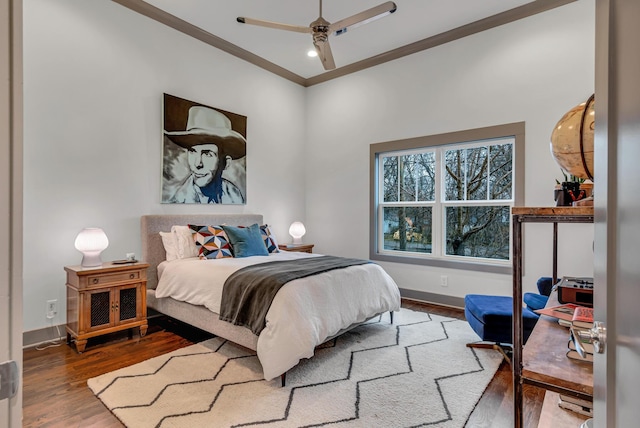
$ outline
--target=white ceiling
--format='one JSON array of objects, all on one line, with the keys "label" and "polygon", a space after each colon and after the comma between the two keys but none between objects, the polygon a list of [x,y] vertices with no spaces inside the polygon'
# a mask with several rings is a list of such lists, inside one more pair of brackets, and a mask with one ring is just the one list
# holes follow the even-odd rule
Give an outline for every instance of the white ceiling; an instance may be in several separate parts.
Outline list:
[{"label": "white ceiling", "polygon": [[[298,33],[238,23],[235,19],[240,16],[289,24],[306,26],[316,19],[319,13],[319,0],[146,0],[147,3],[305,78],[316,76],[325,72],[318,58],[309,58],[305,53],[313,48],[311,34]],[[329,41],[338,68],[430,37],[532,2],[532,0],[395,0],[397,11],[393,14],[359,27],[339,36],[331,35]],[[385,0],[323,0],[323,17],[330,22],[334,22],[383,3]]]}]

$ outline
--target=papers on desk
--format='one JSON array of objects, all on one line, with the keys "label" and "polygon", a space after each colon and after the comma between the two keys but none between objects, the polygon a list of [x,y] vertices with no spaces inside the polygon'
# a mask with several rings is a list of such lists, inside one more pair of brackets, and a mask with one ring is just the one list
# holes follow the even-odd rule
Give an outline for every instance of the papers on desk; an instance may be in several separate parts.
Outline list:
[{"label": "papers on desk", "polygon": [[572,321],[574,312],[578,305],[570,303],[549,307],[541,309],[533,311],[538,314],[550,316],[556,318],[560,320],[564,320],[570,322]]}]

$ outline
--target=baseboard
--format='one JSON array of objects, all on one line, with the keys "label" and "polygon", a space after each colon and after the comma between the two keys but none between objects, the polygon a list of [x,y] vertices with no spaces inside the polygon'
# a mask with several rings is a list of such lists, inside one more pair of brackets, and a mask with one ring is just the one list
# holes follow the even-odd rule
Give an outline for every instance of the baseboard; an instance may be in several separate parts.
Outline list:
[{"label": "baseboard", "polygon": [[56,340],[66,340],[66,324],[55,325],[40,329],[31,331],[23,332],[23,348],[28,348]]},{"label": "baseboard", "polygon": [[[457,308],[464,308],[464,299],[462,298],[420,291],[404,289],[400,288],[401,298]],[[23,348],[28,348],[58,339],[56,336],[59,334],[61,340],[66,340],[66,327],[64,323],[60,325],[55,325],[31,331],[23,332]],[[153,312],[149,314],[148,318],[153,318],[154,315],[161,315]]]},{"label": "baseboard", "polygon": [[400,288],[400,293],[402,298],[440,305],[458,308],[464,308],[464,298],[419,291]]}]

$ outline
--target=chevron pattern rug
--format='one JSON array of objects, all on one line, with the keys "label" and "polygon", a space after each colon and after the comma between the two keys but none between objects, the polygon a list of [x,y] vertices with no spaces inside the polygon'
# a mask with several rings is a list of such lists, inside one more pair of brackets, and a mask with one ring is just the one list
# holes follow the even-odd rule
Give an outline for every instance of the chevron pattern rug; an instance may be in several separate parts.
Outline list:
[{"label": "chevron pattern rug", "polygon": [[261,366],[254,353],[227,341],[215,338],[89,380],[88,385],[95,394],[125,426],[132,428],[157,427],[270,427],[412,427],[419,426],[442,427],[463,427],[486,387],[497,370],[502,359],[497,351],[467,348],[466,343],[477,341],[477,337],[465,321],[403,309],[395,314],[394,325],[389,324],[388,314],[359,327],[318,348],[314,357],[303,361],[287,373],[287,385],[281,388],[279,379],[268,381],[262,379]]}]

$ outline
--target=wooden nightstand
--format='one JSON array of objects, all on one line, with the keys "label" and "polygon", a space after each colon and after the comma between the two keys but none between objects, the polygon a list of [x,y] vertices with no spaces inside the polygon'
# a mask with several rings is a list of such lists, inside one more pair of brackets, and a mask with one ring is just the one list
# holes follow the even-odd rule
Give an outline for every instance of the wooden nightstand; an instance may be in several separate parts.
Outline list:
[{"label": "wooden nightstand", "polygon": [[146,316],[146,283],[148,263],[138,263],[116,264],[108,262],[99,267],[93,268],[84,268],[80,266],[68,266],[64,268],[67,275],[67,323],[66,328],[68,345],[74,337],[77,351],[81,353],[85,349],[88,338],[135,327],[139,327],[141,337],[145,335],[148,327]]},{"label": "wooden nightstand", "polygon": [[312,253],[312,250],[314,246],[313,244],[279,244],[278,246],[279,250],[284,251],[304,252],[308,253]]}]

